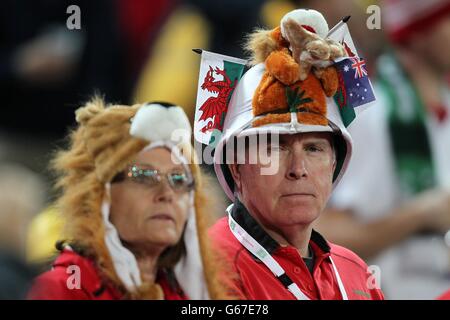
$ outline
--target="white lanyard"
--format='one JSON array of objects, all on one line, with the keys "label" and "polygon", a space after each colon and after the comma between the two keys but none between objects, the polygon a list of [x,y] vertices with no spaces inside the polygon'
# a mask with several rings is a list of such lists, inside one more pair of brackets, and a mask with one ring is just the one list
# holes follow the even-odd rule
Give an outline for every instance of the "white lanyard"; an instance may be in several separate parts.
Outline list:
[{"label": "white lanyard", "polygon": [[[275,259],[268,253],[266,249],[262,246],[238,224],[231,216],[231,209],[233,205],[230,205],[227,209],[229,220],[229,226],[231,231],[235,237],[243,246],[264,263],[267,268],[278,278],[283,275],[285,275],[285,271]],[[295,284],[291,279],[292,283],[286,287],[296,298],[298,300],[310,300],[300,289],[296,283]],[[344,300],[349,300],[337,269],[331,257],[329,257],[336,277],[341,295]]]}]

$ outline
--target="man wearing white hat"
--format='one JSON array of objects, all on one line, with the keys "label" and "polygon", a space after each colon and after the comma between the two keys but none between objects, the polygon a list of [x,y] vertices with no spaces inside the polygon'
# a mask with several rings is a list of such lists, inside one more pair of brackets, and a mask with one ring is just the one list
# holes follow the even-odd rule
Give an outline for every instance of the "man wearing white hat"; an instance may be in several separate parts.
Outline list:
[{"label": "man wearing white hat", "polygon": [[[325,207],[333,187],[337,184],[345,171],[352,152],[352,141],[342,122],[336,105],[332,97],[338,88],[338,75],[329,61],[344,54],[339,44],[324,40],[328,31],[328,25],[320,13],[313,10],[294,10],[282,19],[281,26],[270,31],[259,31],[251,36],[249,45],[256,65],[245,74],[234,91],[224,123],[224,133],[215,150],[215,170],[220,183],[228,197],[234,202],[227,210],[229,215],[221,219],[209,230],[217,251],[224,256],[231,266],[230,283],[234,294],[243,299],[383,299],[383,294],[371,276],[365,263],[353,252],[328,242],[312,228],[313,222],[318,218]],[[239,143],[243,140],[251,141],[243,154],[239,154]],[[270,135],[271,141],[265,147],[263,136]],[[264,161],[261,151],[268,151],[268,162]],[[253,151],[258,150],[260,155],[255,157]],[[252,145],[255,137],[260,140]]]}]

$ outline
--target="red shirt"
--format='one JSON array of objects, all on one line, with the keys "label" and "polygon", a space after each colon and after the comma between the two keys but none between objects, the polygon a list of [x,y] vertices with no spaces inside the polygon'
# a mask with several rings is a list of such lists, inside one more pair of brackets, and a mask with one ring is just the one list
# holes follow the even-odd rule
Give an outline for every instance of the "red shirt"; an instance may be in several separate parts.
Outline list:
[{"label": "red shirt", "polygon": [[450,290],[447,291],[437,298],[439,300],[450,300]]},{"label": "red shirt", "polygon": [[[384,299],[381,290],[370,288],[367,283],[371,284],[366,264],[354,253],[340,246],[329,243],[318,233],[313,230],[310,242],[310,246],[314,252],[315,261],[312,275],[308,269],[297,249],[291,246],[282,247],[266,233],[262,227],[251,217],[246,210],[234,210],[235,204],[232,213],[233,217],[239,224],[243,228],[268,251],[281,266],[289,277],[297,284],[301,291],[311,299],[329,300],[342,299],[336,277],[329,257],[332,257],[343,283],[346,292],[349,299],[376,300]],[[227,259],[231,269],[231,273],[227,280],[234,294],[241,299],[270,300],[285,300],[296,299],[293,295],[274,275],[263,263],[242,246],[229,229],[228,216],[219,220],[209,231],[214,247],[223,257]]]},{"label": "red shirt", "polygon": [[[115,300],[122,299],[122,294],[112,286],[104,283],[101,278],[99,273],[93,262],[89,259],[69,250],[62,251],[53,264],[53,268],[37,277],[33,282],[32,286],[28,294],[28,299],[47,300]],[[163,273],[161,271],[158,275],[157,281],[160,285],[163,291],[166,300],[184,300],[188,298],[180,291],[172,289]],[[74,274],[73,270],[69,269],[70,265],[79,267],[80,281],[80,288],[69,289],[67,282],[72,283],[70,277]]]}]

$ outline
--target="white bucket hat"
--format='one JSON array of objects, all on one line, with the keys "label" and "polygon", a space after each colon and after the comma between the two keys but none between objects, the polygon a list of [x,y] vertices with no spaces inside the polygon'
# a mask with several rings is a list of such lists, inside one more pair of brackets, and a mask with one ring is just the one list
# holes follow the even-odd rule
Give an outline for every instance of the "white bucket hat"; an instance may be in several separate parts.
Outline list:
[{"label": "white bucket hat", "polygon": [[299,123],[296,117],[291,117],[291,121],[286,123],[272,123],[256,127],[251,126],[253,121],[258,118],[253,115],[252,103],[253,97],[266,69],[264,64],[260,63],[247,71],[238,84],[231,98],[224,123],[223,134],[216,147],[214,158],[214,167],[219,182],[230,200],[234,201],[234,183],[226,163],[225,154],[225,148],[230,139],[265,133],[292,134],[314,132],[330,132],[334,134],[335,140],[335,150],[337,154],[337,161],[336,168],[333,179],[333,186],[334,188],[342,177],[348,165],[352,152],[352,141],[351,137],[343,123],[337,106],[333,98],[326,98],[328,125],[324,126],[320,125],[311,125]]}]

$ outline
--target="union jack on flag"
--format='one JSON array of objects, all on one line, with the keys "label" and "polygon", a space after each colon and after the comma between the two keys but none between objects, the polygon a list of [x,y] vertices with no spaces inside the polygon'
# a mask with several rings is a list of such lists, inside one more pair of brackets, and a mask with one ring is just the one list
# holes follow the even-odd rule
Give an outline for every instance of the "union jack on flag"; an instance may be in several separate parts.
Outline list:
[{"label": "union jack on flag", "polygon": [[364,76],[367,76],[368,74],[365,68],[365,62],[364,60],[357,57],[353,57],[349,59],[352,61],[352,65],[351,66],[354,71],[355,69],[355,79],[360,78]]},{"label": "union jack on flag", "polygon": [[338,106],[343,122],[346,127],[350,125],[357,115],[372,104],[376,99],[366,68],[366,61],[360,58],[352,39],[346,23],[344,23],[331,34],[330,38],[342,44],[348,56],[336,59],[334,65],[338,71],[339,85],[337,92],[333,98]]},{"label": "union jack on flag", "polygon": [[[366,104],[375,100],[375,98],[371,84],[366,71],[364,68],[364,61],[358,57],[348,57],[334,64],[337,69],[340,85],[338,92],[340,93],[338,101],[338,105],[341,107],[348,107],[355,108]],[[353,74],[353,70],[356,72]]]}]

